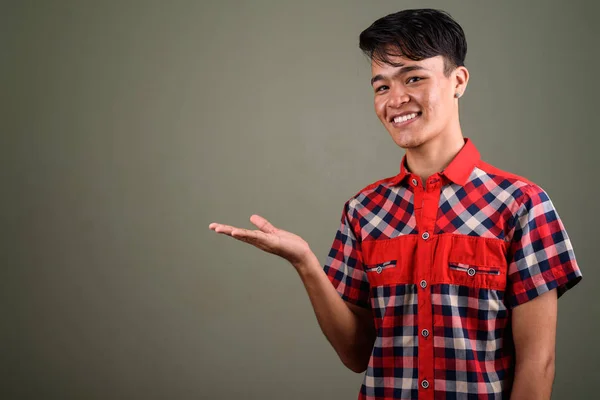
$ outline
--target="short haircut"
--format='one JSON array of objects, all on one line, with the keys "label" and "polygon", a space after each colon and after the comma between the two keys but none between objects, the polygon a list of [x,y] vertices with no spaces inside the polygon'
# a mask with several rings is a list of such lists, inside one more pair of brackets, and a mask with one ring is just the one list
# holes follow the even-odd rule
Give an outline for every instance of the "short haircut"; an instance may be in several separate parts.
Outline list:
[{"label": "short haircut", "polygon": [[447,77],[456,67],[464,65],[467,49],[466,39],[462,27],[445,11],[433,9],[410,9],[387,15],[377,20],[359,35],[359,47],[370,59],[376,62],[395,66],[399,66],[390,60],[389,56],[400,56],[417,61],[440,55],[444,57],[444,72]]}]

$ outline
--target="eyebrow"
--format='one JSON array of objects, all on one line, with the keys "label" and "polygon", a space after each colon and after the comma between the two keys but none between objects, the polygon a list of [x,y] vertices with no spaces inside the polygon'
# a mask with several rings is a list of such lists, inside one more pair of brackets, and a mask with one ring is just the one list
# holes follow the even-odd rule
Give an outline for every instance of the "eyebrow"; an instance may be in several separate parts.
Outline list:
[{"label": "eyebrow", "polygon": [[[403,74],[413,71],[418,70],[425,70],[427,69],[419,65],[411,65],[409,66],[404,66],[402,67],[392,75],[392,77],[396,77]],[[379,74],[372,77],[371,81],[371,85],[372,85],[376,82],[387,78],[380,74]]]}]

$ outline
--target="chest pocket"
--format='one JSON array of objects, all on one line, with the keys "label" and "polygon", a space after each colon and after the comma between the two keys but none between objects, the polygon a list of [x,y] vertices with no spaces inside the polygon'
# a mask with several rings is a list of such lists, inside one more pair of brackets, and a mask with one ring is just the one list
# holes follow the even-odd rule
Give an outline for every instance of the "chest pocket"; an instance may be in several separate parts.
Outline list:
[{"label": "chest pocket", "polygon": [[373,265],[369,265],[365,266],[366,271],[369,272],[374,272],[378,274],[382,273],[384,269],[388,269],[396,266],[396,260],[391,260],[381,263]]},{"label": "chest pocket", "polygon": [[398,270],[396,270],[398,263],[396,259],[393,259],[382,262],[365,265],[365,271],[367,274],[369,282],[372,287],[381,286],[388,284],[395,281],[398,274]]},{"label": "chest pocket", "polygon": [[404,235],[393,239],[364,241],[362,244],[364,268],[371,287],[389,286],[412,283],[412,275],[417,239],[417,235]]},{"label": "chest pocket", "polygon": [[456,235],[452,239],[450,250],[446,259],[439,265],[442,281],[448,283],[461,285],[476,288],[483,288],[499,290],[505,290],[507,273],[506,248],[506,243],[501,240],[477,237],[461,236]]}]

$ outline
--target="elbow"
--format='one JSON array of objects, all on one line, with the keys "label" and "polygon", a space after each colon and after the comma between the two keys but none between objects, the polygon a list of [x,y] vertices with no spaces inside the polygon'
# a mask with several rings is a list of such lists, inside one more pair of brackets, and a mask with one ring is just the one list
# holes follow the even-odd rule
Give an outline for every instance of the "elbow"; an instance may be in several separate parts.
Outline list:
[{"label": "elbow", "polygon": [[543,356],[538,362],[539,368],[541,374],[544,379],[553,379],[555,371],[555,352],[549,352]]},{"label": "elbow", "polygon": [[345,363],[344,364],[347,368],[356,373],[363,373],[366,371],[368,364],[343,362]]},{"label": "elbow", "polygon": [[553,381],[555,372],[555,356],[554,352],[548,352],[547,354],[534,356],[535,357],[525,357],[517,361],[516,371],[527,376],[537,376],[537,379],[548,380]]},{"label": "elbow", "polygon": [[554,379],[555,369],[555,355],[553,352],[547,359],[544,366],[544,374],[548,379],[552,380]]},{"label": "elbow", "polygon": [[362,358],[354,356],[355,357],[348,357],[340,356],[340,358],[345,367],[356,373],[364,373],[367,369],[369,360]]},{"label": "elbow", "polygon": [[341,343],[336,347],[336,351],[340,359],[345,367],[356,373],[364,373],[368,368],[372,353],[375,340],[375,329],[370,330],[365,330],[365,333],[360,333],[354,336],[354,338]]}]

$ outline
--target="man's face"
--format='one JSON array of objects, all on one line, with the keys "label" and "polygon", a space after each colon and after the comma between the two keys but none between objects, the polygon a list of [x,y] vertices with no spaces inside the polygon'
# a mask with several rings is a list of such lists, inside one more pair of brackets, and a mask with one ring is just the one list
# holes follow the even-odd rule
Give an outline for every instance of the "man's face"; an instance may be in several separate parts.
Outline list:
[{"label": "man's face", "polygon": [[398,67],[372,61],[372,84],[374,92],[374,102],[376,114],[388,131],[396,144],[404,149],[417,147],[447,132],[458,126],[458,102],[454,96],[456,92],[462,93],[465,89],[461,85],[461,79],[467,77],[465,67],[460,67],[452,72],[448,78],[444,74],[444,60],[442,56],[437,56],[419,61],[415,61],[402,57],[389,57],[393,63],[403,63]]}]

